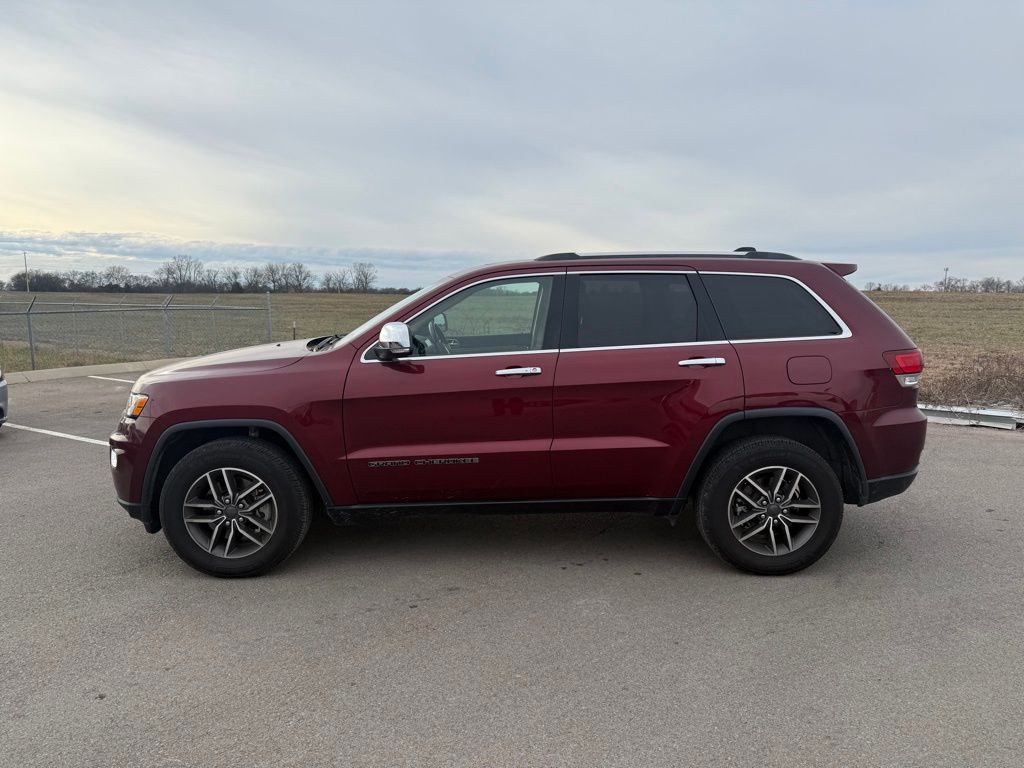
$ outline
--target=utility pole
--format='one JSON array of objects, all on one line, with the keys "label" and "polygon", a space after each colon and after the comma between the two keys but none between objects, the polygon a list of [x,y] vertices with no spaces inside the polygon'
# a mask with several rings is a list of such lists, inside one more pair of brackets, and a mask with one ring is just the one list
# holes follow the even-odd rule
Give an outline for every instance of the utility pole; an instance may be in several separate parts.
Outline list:
[{"label": "utility pole", "polygon": [[948,266],[944,268],[944,272],[943,291],[948,293],[948,274],[949,268]]},{"label": "utility pole", "polygon": [[30,293],[29,279],[30,281],[27,260],[27,254],[23,249],[23,255],[25,270],[25,275],[26,293]]}]

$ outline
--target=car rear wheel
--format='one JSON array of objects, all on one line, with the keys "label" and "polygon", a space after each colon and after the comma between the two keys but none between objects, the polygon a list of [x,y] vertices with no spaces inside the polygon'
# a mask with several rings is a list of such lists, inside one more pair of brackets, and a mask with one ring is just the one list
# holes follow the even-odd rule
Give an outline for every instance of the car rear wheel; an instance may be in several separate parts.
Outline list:
[{"label": "car rear wheel", "polygon": [[814,563],[829,549],[841,526],[843,511],[843,495],[838,479],[830,466],[818,453],[795,441],[779,437],[756,437],[738,441],[724,449],[713,461],[698,492],[697,526],[710,548],[724,560],[741,569],[758,574],[785,574],[800,570]]},{"label": "car rear wheel", "polygon": [[211,442],[188,453],[171,470],[163,486],[160,502],[160,519],[165,536],[177,554],[188,564],[202,572],[221,577],[255,576],[267,572],[292,554],[308,532],[312,515],[311,495],[303,473],[290,456],[272,444],[250,439],[227,438]]}]

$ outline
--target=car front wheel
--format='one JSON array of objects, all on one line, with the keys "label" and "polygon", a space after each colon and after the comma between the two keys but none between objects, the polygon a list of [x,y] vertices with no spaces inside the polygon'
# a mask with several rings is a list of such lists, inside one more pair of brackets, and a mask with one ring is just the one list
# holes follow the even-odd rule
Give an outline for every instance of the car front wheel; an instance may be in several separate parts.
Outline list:
[{"label": "car front wheel", "polygon": [[189,565],[205,573],[222,577],[254,576],[267,572],[288,557],[299,545],[308,531],[312,515],[312,503],[307,481],[301,470],[287,453],[272,444],[252,439],[226,438],[213,441],[186,454],[170,471],[162,489],[160,501],[160,519],[165,536],[177,554]]}]

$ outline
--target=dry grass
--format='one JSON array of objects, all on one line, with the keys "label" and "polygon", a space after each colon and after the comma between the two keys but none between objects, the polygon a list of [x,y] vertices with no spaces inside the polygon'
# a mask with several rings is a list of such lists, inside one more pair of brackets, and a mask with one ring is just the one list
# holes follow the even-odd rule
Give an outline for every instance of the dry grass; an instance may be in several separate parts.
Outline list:
[{"label": "dry grass", "polygon": [[[271,296],[274,333],[274,341],[291,337],[293,320],[296,324],[296,336],[300,338],[348,330],[404,297],[402,294],[275,294]],[[172,304],[209,304],[218,297],[219,306],[239,306],[266,307],[267,298],[265,294],[176,294]],[[96,293],[41,293],[32,295],[38,296],[37,305],[43,302],[80,303],[118,303],[125,295]],[[127,294],[126,303],[160,304],[167,298],[167,294]],[[0,291],[0,308],[14,308],[11,302],[24,302],[25,295]]]},{"label": "dry grass", "polygon": [[[1024,404],[1024,295],[977,294],[903,293],[872,292],[868,295],[908,332],[925,354],[926,368],[921,394],[922,401],[942,401],[949,404]],[[395,294],[275,294],[272,298],[274,340],[291,338],[293,321],[297,338],[348,330],[403,297]],[[104,349],[75,349],[66,344],[45,344],[37,351],[37,367],[47,367],[163,357],[163,351],[156,342],[151,350],[136,350],[108,344]],[[12,343],[13,336],[4,332],[0,341],[0,366],[11,371],[29,368],[28,354],[24,344]],[[40,294],[39,301],[119,302],[120,295],[84,294]],[[221,295],[220,305],[265,306],[266,295]],[[215,296],[211,294],[176,295],[174,303],[209,303]],[[164,295],[132,294],[127,301],[160,303]],[[254,340],[239,339],[238,344],[265,340],[263,327],[248,329]],[[24,300],[19,294],[0,293],[0,307],[11,307],[7,302]],[[265,321],[265,315],[253,315],[246,319],[247,325]]]},{"label": "dry grass", "polygon": [[922,402],[953,405],[1000,405],[1024,408],[1024,294],[911,293],[870,292],[869,296],[907,332],[924,353],[925,367],[920,396]]},{"label": "dry grass", "polygon": [[972,356],[956,363],[941,374],[928,381],[927,388],[922,394],[922,401],[938,405],[971,406],[993,406],[1024,410],[1024,358],[1020,354],[1002,353],[990,353],[985,355]]},{"label": "dry grass", "polygon": [[[266,342],[266,313],[256,313],[218,313],[217,344],[203,314],[189,313],[174,315],[173,344],[168,353],[158,313],[140,313],[126,316],[130,323],[125,325],[119,313],[75,316],[73,328],[71,315],[38,316],[33,322],[36,345],[36,368],[45,368],[201,354],[212,351],[214,345],[223,348]],[[273,340],[303,338],[349,330],[402,298],[402,294],[274,294],[272,298]],[[23,316],[0,315],[0,368],[13,371],[31,368]],[[100,303],[117,304],[123,297],[119,294],[81,293],[38,293],[36,307],[70,309],[73,301],[81,305]],[[218,306],[251,306],[265,308],[266,294],[221,294]],[[0,291],[0,312],[22,311],[26,296]],[[217,297],[213,294],[188,294],[174,296],[173,305],[194,304],[207,305]],[[160,305],[167,297],[161,294],[129,294],[125,303]]]}]

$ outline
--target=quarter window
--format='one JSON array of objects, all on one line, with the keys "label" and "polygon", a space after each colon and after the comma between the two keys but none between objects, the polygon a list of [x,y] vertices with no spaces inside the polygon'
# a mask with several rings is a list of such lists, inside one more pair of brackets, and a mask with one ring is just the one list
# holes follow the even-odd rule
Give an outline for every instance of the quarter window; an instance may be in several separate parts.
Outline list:
[{"label": "quarter window", "polygon": [[770,276],[701,274],[701,277],[711,297],[728,338],[732,340],[766,339],[831,336],[841,334],[842,330],[837,322],[815,297],[799,284],[789,279]]},{"label": "quarter window", "polygon": [[686,274],[627,274],[582,274],[578,275],[576,331],[577,339],[562,346],[582,347],[627,346],[690,342],[696,340],[697,308]]},{"label": "quarter window", "polygon": [[554,279],[547,276],[491,281],[462,290],[443,300],[409,323],[414,356],[514,352],[543,349]]}]

